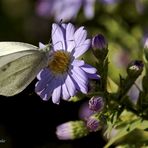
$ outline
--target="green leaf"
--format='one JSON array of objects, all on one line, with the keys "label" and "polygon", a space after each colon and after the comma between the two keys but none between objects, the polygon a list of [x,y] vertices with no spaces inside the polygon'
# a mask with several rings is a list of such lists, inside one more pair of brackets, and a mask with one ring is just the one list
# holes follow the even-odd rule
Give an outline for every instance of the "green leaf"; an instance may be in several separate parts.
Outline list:
[{"label": "green leaf", "polygon": [[[134,130],[127,135],[122,138],[117,144],[122,145],[126,145],[124,144],[128,145],[127,144],[131,147],[128,148],[134,147],[132,148],[145,148],[142,146],[146,146],[147,145],[148,147],[148,132],[140,129],[136,129]],[[137,139],[139,140],[134,140]]]},{"label": "green leaf", "polygon": [[118,91],[118,87],[119,87],[108,75],[107,80],[107,91],[110,93],[116,93]]},{"label": "green leaf", "polygon": [[127,123],[124,127],[118,128],[117,129],[118,132],[117,132],[115,136],[111,138],[107,144],[106,144],[104,148],[108,148],[110,146],[114,143],[118,141],[119,139],[128,134],[132,131],[137,128],[140,129],[144,130],[144,129],[148,128],[148,122],[147,120],[143,120],[140,118],[137,119]]}]

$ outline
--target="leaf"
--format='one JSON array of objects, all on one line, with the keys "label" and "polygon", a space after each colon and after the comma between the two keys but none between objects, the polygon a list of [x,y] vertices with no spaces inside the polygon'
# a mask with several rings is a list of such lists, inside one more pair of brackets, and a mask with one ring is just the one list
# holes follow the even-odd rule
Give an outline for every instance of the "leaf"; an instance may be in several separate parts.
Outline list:
[{"label": "leaf", "polygon": [[118,91],[118,86],[108,75],[107,82],[107,91],[110,93],[114,93]]},{"label": "leaf", "polygon": [[115,136],[111,138],[107,144],[106,144],[104,148],[107,148],[117,141],[124,136],[128,134],[130,133],[128,132],[130,132],[137,128],[140,129],[144,130],[144,129],[148,128],[148,121],[146,120],[142,120],[141,118],[137,118],[139,119],[134,120],[129,123],[127,123],[124,127],[118,128],[117,129],[118,132],[117,132]]}]

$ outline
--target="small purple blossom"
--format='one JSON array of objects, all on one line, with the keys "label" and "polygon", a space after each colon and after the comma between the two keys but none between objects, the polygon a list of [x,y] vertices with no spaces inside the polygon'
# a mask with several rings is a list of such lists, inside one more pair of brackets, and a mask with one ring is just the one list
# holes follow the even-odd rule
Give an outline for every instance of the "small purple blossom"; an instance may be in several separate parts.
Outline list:
[{"label": "small purple blossom", "polygon": [[[140,92],[141,89],[142,91],[142,84],[140,84],[141,82],[141,77],[140,77],[136,80],[135,84],[136,83],[137,86],[134,86],[136,85],[133,85],[130,89],[127,94],[129,97],[132,103],[135,104],[137,103]],[[140,91],[139,88],[137,88],[138,85],[138,87],[140,87]]]},{"label": "small purple blossom", "polygon": [[62,25],[54,24],[52,26],[52,42],[53,46],[50,53],[49,52],[49,57],[48,66],[40,71],[37,77],[39,81],[37,82],[35,90],[38,95],[44,100],[48,100],[52,95],[52,101],[57,104],[60,102],[60,98],[67,100],[71,97],[74,96],[79,91],[85,94],[87,93],[88,89],[87,84],[88,86],[88,80],[89,78],[94,79],[98,79],[99,77],[96,73],[97,69],[87,64],[82,60],[76,59],[79,57],[87,51],[90,46],[90,39],[86,39],[87,35],[87,31],[82,27],[81,27],[76,30],[74,26],[70,23],[66,24],[60,24]]},{"label": "small purple blossom", "polygon": [[58,139],[63,140],[74,139],[73,129],[72,124],[71,122],[66,122],[68,123],[64,123],[58,126],[57,126],[56,130],[56,134],[58,138]]},{"label": "small purple blossom", "polygon": [[49,17],[53,16],[56,21],[60,21],[61,19],[66,20],[70,20],[76,18],[77,15],[81,7],[85,8],[84,9],[84,13],[87,19],[91,19],[94,15],[94,6],[95,0],[53,0],[39,0],[37,1],[36,10],[37,14],[41,16]]},{"label": "small purple blossom", "polygon": [[87,121],[87,127],[90,132],[96,132],[97,131],[102,127],[98,118],[92,115],[92,116],[89,117]]},{"label": "small purple blossom", "polygon": [[53,17],[51,16],[55,13],[53,13],[54,7],[54,1],[52,0],[38,0],[36,6],[36,13],[40,16],[49,17]]},{"label": "small purple blossom", "polygon": [[144,45],[144,49],[145,47],[147,50],[148,46],[148,37],[145,37]]},{"label": "small purple blossom", "polygon": [[121,0],[98,0],[101,2],[105,4],[110,4],[108,5],[115,4]]},{"label": "small purple blossom", "polygon": [[92,50],[95,57],[99,59],[104,60],[108,53],[108,43],[104,36],[101,34],[99,34],[95,36],[92,38],[92,43],[91,44],[93,49]]},{"label": "small purple blossom", "polygon": [[127,52],[122,50],[123,51],[119,51],[114,54],[113,59],[114,64],[118,67],[116,68],[126,68],[128,65],[130,61],[130,57],[128,53]]},{"label": "small purple blossom", "polygon": [[97,112],[99,112],[103,109],[104,105],[104,102],[102,97],[95,96],[93,97],[89,100],[89,106],[90,110]]},{"label": "small purple blossom", "polygon": [[91,110],[90,111],[88,101],[84,102],[80,107],[79,112],[79,118],[83,120],[87,120],[89,117],[90,116],[95,112]]},{"label": "small purple blossom", "polygon": [[108,47],[108,43],[105,38],[102,34],[97,34],[99,35],[94,36],[92,40],[92,47],[95,48],[102,50],[109,48]]},{"label": "small purple blossom", "polygon": [[135,4],[137,12],[140,14],[144,13],[146,9],[146,7],[144,6],[146,6],[144,2],[144,1],[139,0],[135,0]]}]

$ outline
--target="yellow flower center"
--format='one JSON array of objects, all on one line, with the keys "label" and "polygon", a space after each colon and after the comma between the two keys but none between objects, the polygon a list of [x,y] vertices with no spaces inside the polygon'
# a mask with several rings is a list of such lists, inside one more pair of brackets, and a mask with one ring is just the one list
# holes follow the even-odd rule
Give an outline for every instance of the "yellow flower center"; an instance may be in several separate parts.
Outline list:
[{"label": "yellow flower center", "polygon": [[59,51],[54,52],[51,59],[48,64],[49,69],[55,74],[61,74],[67,71],[69,66],[70,60],[70,54],[68,52],[62,51],[61,50]]}]

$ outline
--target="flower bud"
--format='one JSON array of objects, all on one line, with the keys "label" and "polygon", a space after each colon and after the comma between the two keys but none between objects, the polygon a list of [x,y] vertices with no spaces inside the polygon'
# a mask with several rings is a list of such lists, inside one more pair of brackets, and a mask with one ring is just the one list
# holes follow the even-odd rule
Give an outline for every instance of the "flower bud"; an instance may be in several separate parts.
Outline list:
[{"label": "flower bud", "polygon": [[104,105],[104,102],[102,97],[97,96],[93,96],[89,101],[89,106],[90,110],[97,112],[99,112],[103,109]]},{"label": "flower bud", "polygon": [[102,127],[101,123],[98,117],[98,116],[93,115],[91,116],[87,119],[87,127],[90,132],[95,132],[101,129]]},{"label": "flower bud", "polygon": [[79,111],[79,118],[83,120],[87,120],[87,118],[93,114],[94,114],[94,111],[90,110],[88,101],[85,102],[80,106]]},{"label": "flower bud", "polygon": [[97,49],[104,50],[102,49],[107,49],[108,47],[107,41],[106,40],[102,34],[97,34],[99,35],[94,36],[92,40],[92,46],[95,50],[95,48]]},{"label": "flower bud", "polygon": [[144,48],[148,48],[148,39],[147,37],[144,44]]},{"label": "flower bud", "polygon": [[136,61],[132,61],[129,65],[127,69],[128,76],[131,77],[138,77],[141,73],[143,70],[143,66],[144,66],[142,61],[138,60],[134,60]]},{"label": "flower bud", "polygon": [[102,34],[97,34],[99,35],[94,36],[92,40],[92,44],[93,52],[94,56],[99,59],[103,59],[107,56],[108,50],[108,43],[105,38]]},{"label": "flower bud", "polygon": [[88,135],[89,132],[84,121],[78,120],[80,121],[70,121],[62,124],[58,126],[57,125],[56,134],[58,138],[58,139],[63,140],[71,140],[80,138],[85,136]]}]

